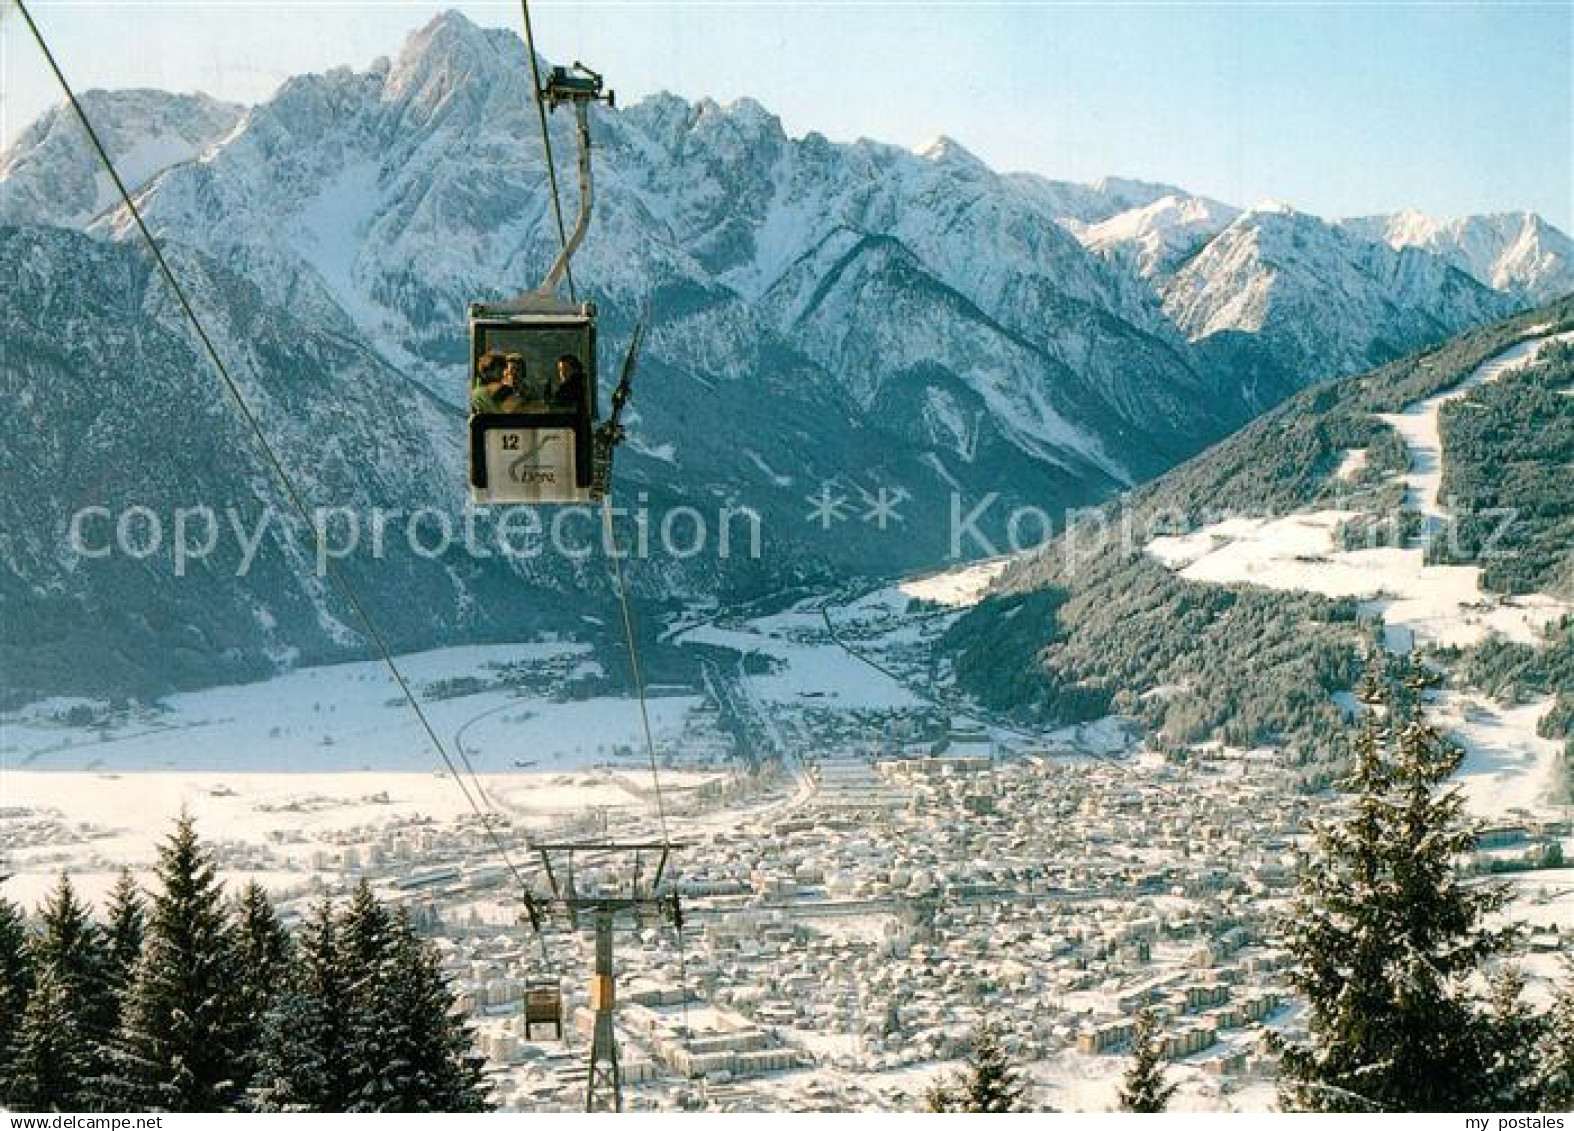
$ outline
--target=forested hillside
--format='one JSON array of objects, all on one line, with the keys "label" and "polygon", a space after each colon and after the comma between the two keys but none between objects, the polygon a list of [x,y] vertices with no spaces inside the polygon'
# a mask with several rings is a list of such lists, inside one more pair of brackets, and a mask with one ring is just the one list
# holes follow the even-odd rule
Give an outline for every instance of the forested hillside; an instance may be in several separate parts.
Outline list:
[{"label": "forested hillside", "polygon": [[[1223,519],[1314,511],[1349,511],[1341,530],[1347,544],[1379,546],[1401,542],[1418,517],[1405,501],[1406,445],[1379,414],[1394,413],[1450,388],[1519,340],[1574,328],[1574,299],[1493,325],[1357,378],[1310,388],[1174,471],[1108,505],[1003,574],[992,595],[954,626],[947,641],[957,683],[986,706],[1040,719],[1076,722],[1111,710],[1136,716],[1168,747],[1215,740],[1237,745],[1280,744],[1297,760],[1327,760],[1342,709],[1332,694],[1349,688],[1381,625],[1356,601],[1256,585],[1205,583],[1184,579],[1144,550],[1154,537],[1193,532]],[[1455,548],[1440,534],[1430,556],[1471,563],[1482,556],[1483,588],[1507,592],[1567,592],[1574,485],[1568,482],[1574,402],[1566,393],[1574,365],[1566,348],[1446,405],[1441,418],[1446,461],[1441,495],[1462,499],[1462,511],[1513,506],[1524,515],[1484,558],[1485,531],[1467,519]],[[1546,648],[1489,638],[1472,649],[1437,651],[1439,661],[1460,661],[1455,677],[1490,691],[1563,695],[1542,726],[1566,728],[1573,709],[1568,623],[1552,629]],[[1364,452],[1364,463],[1352,469],[1340,466],[1350,451]],[[1311,785],[1327,781],[1325,770],[1308,769]]]},{"label": "forested hillside", "polygon": [[1438,561],[1481,562],[1483,587],[1497,592],[1574,594],[1570,552],[1574,540],[1574,408],[1574,345],[1559,345],[1545,352],[1536,366],[1515,372],[1444,407],[1439,423],[1447,458],[1443,471],[1442,492],[1455,509],[1455,539],[1438,542]]}]

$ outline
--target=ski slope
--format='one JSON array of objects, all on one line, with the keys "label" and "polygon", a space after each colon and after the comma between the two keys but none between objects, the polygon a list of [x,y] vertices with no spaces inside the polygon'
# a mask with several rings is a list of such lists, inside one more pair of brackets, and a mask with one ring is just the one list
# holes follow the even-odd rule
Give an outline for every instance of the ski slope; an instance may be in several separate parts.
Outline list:
[{"label": "ski slope", "polygon": [[1445,501],[1440,498],[1443,465],[1439,418],[1443,405],[1467,395],[1480,385],[1498,380],[1507,373],[1534,363],[1542,350],[1555,343],[1574,340],[1574,332],[1532,338],[1521,342],[1483,363],[1463,381],[1445,392],[1415,403],[1397,414],[1383,414],[1378,417],[1397,431],[1409,449],[1410,467],[1404,478],[1406,489],[1405,506],[1425,516],[1424,537],[1434,533],[1446,514]]},{"label": "ski slope", "polygon": [[[1381,418],[1397,430],[1409,450],[1409,469],[1404,478],[1406,506],[1424,515],[1421,536],[1410,546],[1343,550],[1338,537],[1338,525],[1358,516],[1358,511],[1330,509],[1270,518],[1227,519],[1185,535],[1154,538],[1145,550],[1188,580],[1219,584],[1249,584],[1360,600],[1363,611],[1382,616],[1387,647],[1403,653],[1420,644],[1469,647],[1494,636],[1533,646],[1544,640],[1544,629],[1574,611],[1574,604],[1543,594],[1506,597],[1482,590],[1479,567],[1427,564],[1426,547],[1447,515],[1447,501],[1439,497],[1444,460],[1437,418],[1443,405],[1532,362],[1550,343],[1574,339],[1574,332],[1524,340],[1484,362],[1456,387]],[[1550,815],[1560,762],[1559,744],[1536,735],[1536,723],[1551,705],[1550,698],[1507,709],[1486,699],[1449,694],[1434,707],[1438,720],[1468,752],[1459,776],[1471,808],[1483,816],[1501,816],[1507,811]]]}]

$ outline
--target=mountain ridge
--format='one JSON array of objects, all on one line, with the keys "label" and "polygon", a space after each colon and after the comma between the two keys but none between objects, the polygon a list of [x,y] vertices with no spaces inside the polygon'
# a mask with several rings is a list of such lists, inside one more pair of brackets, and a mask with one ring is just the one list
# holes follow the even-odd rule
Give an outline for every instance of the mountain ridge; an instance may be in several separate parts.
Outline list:
[{"label": "mountain ridge", "polygon": [[[1014,507],[1033,507],[1051,522],[1165,470],[1304,384],[1413,349],[1519,299],[1482,293],[1467,277],[1429,250],[1394,251],[1320,221],[1291,221],[1319,237],[1354,297],[1339,319],[1312,319],[1303,336],[1279,310],[1315,291],[1305,279],[1266,278],[1260,259],[1241,269],[1262,285],[1265,333],[1196,315],[1209,332],[1195,341],[1165,308],[1168,296],[1113,251],[1084,248],[1076,233],[1171,199],[1182,210],[1194,199],[1172,185],[1111,179],[1083,186],[991,170],[951,138],[916,153],[874,141],[836,144],[815,133],[790,139],[770,110],[748,98],[727,105],[658,93],[627,108],[594,112],[600,203],[575,273],[602,310],[603,371],[610,371],[645,300],[654,311],[620,468],[621,491],[663,507],[747,504],[763,514],[770,546],[764,562],[660,561],[636,580],[652,602],[760,591],[813,579],[934,567],[952,553],[951,507],[996,496],[995,536]],[[448,13],[414,35],[396,58],[289,79],[271,99],[247,109],[144,96],[147,119],[192,118],[181,159],[145,176],[135,190],[151,226],[220,293],[250,296],[251,314],[224,304],[212,312],[223,352],[245,357],[261,382],[312,383],[404,407],[420,425],[409,476],[356,480],[341,431],[371,444],[373,429],[319,395],[280,399],[267,425],[295,435],[298,464],[314,476],[316,452],[340,459],[325,485],[348,505],[460,503],[465,303],[531,284],[544,270],[557,243],[539,155],[520,40]],[[50,312],[64,308],[93,241],[122,244],[136,237],[123,210],[41,209],[51,198],[43,158],[71,141],[61,116],[0,158],[0,198],[32,208],[2,234],[60,276],[7,315],[40,366],[50,355]],[[529,633],[531,618],[473,612],[514,573],[441,574],[407,561],[396,565],[435,610],[399,637],[409,647],[463,641],[465,631]],[[901,537],[844,537],[858,527],[815,528],[810,503],[829,490],[854,501],[895,492],[910,500]],[[11,564],[19,600],[35,601],[39,586],[92,605],[92,570],[26,576]],[[145,464],[160,461],[168,422],[130,408],[122,431]],[[65,448],[77,435],[36,401],[15,406],[13,426]],[[242,327],[264,321],[275,340],[321,343],[316,359],[254,349]],[[228,613],[222,619],[253,668],[279,647],[266,630],[247,642]],[[122,658],[155,669],[170,635],[151,632]],[[565,593],[584,577],[572,567],[531,574],[540,592]],[[123,603],[167,601],[165,578],[119,589]],[[40,515],[92,488],[65,473]],[[89,307],[76,331],[84,342],[115,338]],[[248,610],[260,595],[230,586],[214,599]],[[1398,303],[1374,299],[1383,278],[1410,282]],[[339,655],[331,638],[303,628],[314,654]],[[50,225],[87,228],[87,244],[49,235]],[[567,121],[552,123],[559,156],[572,150]],[[181,484],[166,479],[152,501],[174,505]],[[27,528],[34,541],[58,537],[47,521]],[[85,351],[76,362],[91,369],[114,362]],[[276,573],[265,583],[289,594],[299,587]],[[1198,283],[1208,303],[1224,288]]]},{"label": "mountain ridge", "polygon": [[[1112,711],[1141,718],[1162,748],[1174,751],[1200,744],[1283,747],[1319,787],[1342,752],[1328,738],[1342,733],[1340,696],[1352,690],[1366,650],[1379,645],[1420,652],[1456,692],[1574,696],[1571,618],[1558,619],[1574,592],[1535,594],[1537,579],[1572,577],[1557,451],[1574,431],[1574,350],[1555,343],[1574,337],[1573,295],[1350,379],[1302,391],[1173,470],[1105,505],[1086,525],[1010,562],[981,603],[959,621],[942,652],[958,688],[990,708],[1049,722],[1083,721]],[[1413,475],[1439,475],[1449,494],[1515,503],[1516,523],[1503,531],[1497,510],[1446,515],[1439,531],[1430,533],[1410,485]],[[1437,467],[1406,450],[1410,441],[1395,430],[1411,411],[1457,403],[1442,414]],[[1522,453],[1506,459],[1490,439],[1534,414],[1538,427],[1516,429]],[[1542,347],[1542,360],[1489,363],[1521,352],[1524,342]],[[1441,613],[1427,605],[1468,582]],[[1542,718],[1548,728],[1569,715],[1566,705]],[[1417,640],[1415,623],[1437,638]]]}]

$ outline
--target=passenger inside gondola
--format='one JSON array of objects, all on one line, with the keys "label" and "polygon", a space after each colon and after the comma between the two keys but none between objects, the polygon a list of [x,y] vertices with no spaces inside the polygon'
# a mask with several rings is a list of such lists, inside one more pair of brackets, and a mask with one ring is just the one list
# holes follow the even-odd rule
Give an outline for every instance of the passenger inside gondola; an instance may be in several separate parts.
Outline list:
[{"label": "passenger inside gondola", "polygon": [[577,358],[570,354],[564,354],[557,359],[555,375],[549,393],[549,401],[554,408],[563,408],[579,410],[585,398],[585,380],[583,366]]},{"label": "passenger inside gondola", "polygon": [[486,327],[479,333],[470,386],[471,412],[477,415],[522,416],[551,415],[562,425],[565,414],[587,423],[595,416],[592,336],[579,327],[514,329]]},{"label": "passenger inside gondola", "polygon": [[505,356],[502,375],[502,395],[500,401],[503,412],[513,414],[540,410],[544,405],[531,385],[523,356],[519,354],[510,354]]},{"label": "passenger inside gondola", "polygon": [[502,404],[504,360],[501,354],[489,350],[477,363],[475,379],[471,391],[471,412],[477,414],[497,414],[505,411]]}]

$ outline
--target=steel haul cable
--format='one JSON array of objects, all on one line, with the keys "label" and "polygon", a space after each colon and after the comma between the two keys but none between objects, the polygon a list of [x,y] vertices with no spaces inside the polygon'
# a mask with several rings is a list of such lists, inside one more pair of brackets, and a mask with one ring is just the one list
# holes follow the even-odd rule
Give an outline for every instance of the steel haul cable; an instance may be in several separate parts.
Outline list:
[{"label": "steel haul cable", "polygon": [[[539,63],[534,41],[528,0],[521,0],[522,23],[532,82],[532,90],[537,111],[551,196],[551,202],[561,247],[567,248],[567,230],[563,214],[545,105],[542,98],[542,86]],[[564,263],[564,271],[571,301],[577,301],[571,263]]]},{"label": "steel haul cable", "polygon": [[[644,738],[649,757],[663,842],[670,842],[656,752],[650,720],[646,693],[626,581],[613,527],[610,495],[603,495],[604,544],[612,563],[633,682],[638,699]],[[567,230],[563,217],[545,105],[542,98],[542,86],[528,0],[521,0],[522,23],[552,201],[561,248],[566,251],[568,246]],[[576,297],[571,265],[566,263],[565,270],[571,301]]]},{"label": "steel haul cable", "polygon": [[[308,528],[312,528],[312,515],[291,476],[226,365],[125,184],[91,120],[23,0],[14,0],[40,51],[74,111],[158,269],[193,330],[289,502]],[[400,692],[519,887],[522,900],[530,905],[529,887],[488,815],[478,804],[397,663],[391,649],[348,577],[335,567],[325,564],[324,568],[362,626],[364,636],[391,675]]]},{"label": "steel haul cable", "polygon": [[[646,691],[628,589],[612,519],[610,493],[603,496],[604,546],[611,560],[632,677],[638,701],[644,739],[649,759],[662,842],[671,844]],[[564,220],[548,122],[528,0],[521,0],[522,25],[553,209],[561,250],[568,251],[567,227]],[[687,984],[681,920],[677,928],[681,978],[684,994],[684,1014],[687,1019]],[[571,302],[577,299],[571,263],[565,261],[565,275]]]},{"label": "steel haul cable", "polygon": [[617,544],[613,521],[610,494],[602,498],[604,547],[611,561],[629,659],[631,678],[635,688],[651,772],[662,840],[670,843],[663,793],[660,780],[658,760],[649,713],[646,689],[639,655],[634,622],[625,573],[622,566],[622,552]]},{"label": "steel haul cable", "polygon": [[[609,495],[603,497],[604,545],[612,564],[630,662],[631,677],[635,686],[652,777],[662,841],[670,845],[664,798],[659,775],[659,764],[649,715],[647,691],[639,655],[630,595],[625,572],[622,566],[622,552],[617,544]],[[685,939],[682,913],[678,904],[674,902],[674,925],[677,942],[684,1023],[688,1027],[688,990]]]},{"label": "steel haul cable", "polygon": [[[671,844],[644,680],[628,590],[614,531],[609,493],[603,496],[604,546],[611,560],[632,677],[638,701],[644,739],[649,759],[662,842]],[[552,203],[561,249],[567,253],[568,242],[553,154],[528,0],[521,0],[522,22]],[[688,1015],[688,998],[684,937],[680,914],[676,924],[685,1028]],[[577,300],[571,262],[565,262],[565,276],[571,301]],[[633,349],[637,349],[640,332],[636,330]]]},{"label": "steel haul cable", "polygon": [[[661,831],[663,842],[670,840],[646,693],[626,581],[613,527],[610,495],[602,497],[605,545],[612,562],[632,677],[638,699],[644,738],[649,757]],[[545,106],[541,96],[542,87],[528,0],[521,0],[522,22],[553,206],[561,247],[566,250],[568,244],[566,227],[563,217]],[[566,264],[566,276],[571,300],[576,298],[571,266]]]}]

